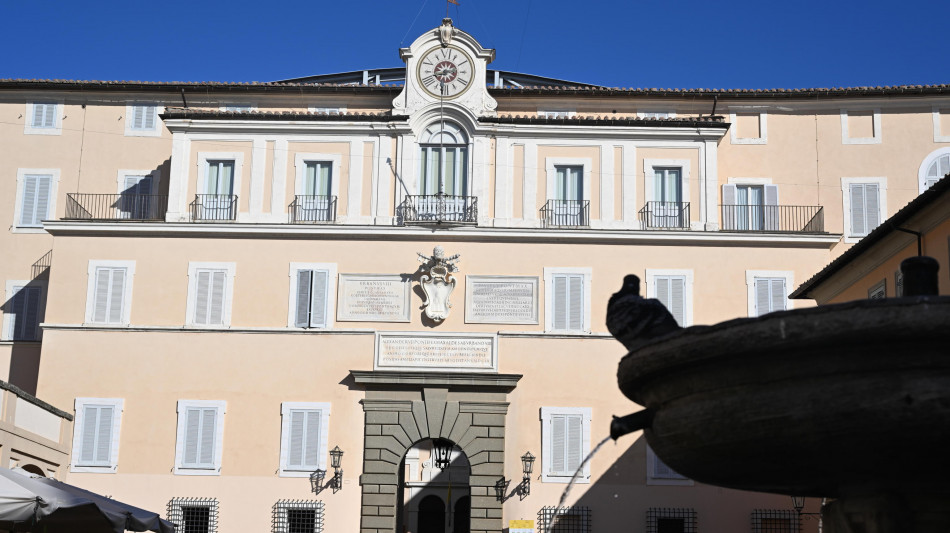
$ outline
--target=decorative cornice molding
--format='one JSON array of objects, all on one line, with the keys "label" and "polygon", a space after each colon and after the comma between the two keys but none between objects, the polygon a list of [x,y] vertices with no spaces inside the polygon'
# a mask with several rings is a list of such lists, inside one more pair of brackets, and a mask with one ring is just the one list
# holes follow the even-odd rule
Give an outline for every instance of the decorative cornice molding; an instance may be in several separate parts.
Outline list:
[{"label": "decorative cornice molding", "polygon": [[373,385],[402,386],[430,386],[469,387],[511,389],[515,388],[522,376],[521,374],[467,373],[433,372],[398,371],[370,371],[350,370],[356,384]]}]

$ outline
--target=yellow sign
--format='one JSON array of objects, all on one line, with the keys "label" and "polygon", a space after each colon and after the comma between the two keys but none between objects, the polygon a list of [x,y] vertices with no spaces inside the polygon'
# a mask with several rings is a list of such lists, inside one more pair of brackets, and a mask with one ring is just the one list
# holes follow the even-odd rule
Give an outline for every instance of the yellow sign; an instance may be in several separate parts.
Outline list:
[{"label": "yellow sign", "polygon": [[509,529],[529,529],[533,530],[535,524],[534,520],[509,520]]}]

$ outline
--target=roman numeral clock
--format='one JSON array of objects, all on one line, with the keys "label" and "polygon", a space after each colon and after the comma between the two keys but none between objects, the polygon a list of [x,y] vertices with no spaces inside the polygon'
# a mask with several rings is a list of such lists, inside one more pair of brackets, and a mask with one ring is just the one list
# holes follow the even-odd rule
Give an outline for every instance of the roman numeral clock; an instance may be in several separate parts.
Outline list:
[{"label": "roman numeral clock", "polygon": [[444,112],[446,117],[459,112],[473,120],[479,117],[496,115],[497,103],[489,93],[486,85],[487,67],[495,58],[495,50],[482,47],[470,34],[453,27],[451,19],[445,18],[440,26],[422,34],[407,48],[400,49],[400,56],[406,64],[406,83],[402,91],[393,101],[393,114],[420,117],[424,123],[428,118]]},{"label": "roman numeral clock", "polygon": [[462,50],[453,46],[439,46],[429,50],[422,55],[418,64],[418,78],[423,89],[434,97],[448,99],[455,98],[467,90],[471,85],[473,78],[474,65],[470,57]]}]

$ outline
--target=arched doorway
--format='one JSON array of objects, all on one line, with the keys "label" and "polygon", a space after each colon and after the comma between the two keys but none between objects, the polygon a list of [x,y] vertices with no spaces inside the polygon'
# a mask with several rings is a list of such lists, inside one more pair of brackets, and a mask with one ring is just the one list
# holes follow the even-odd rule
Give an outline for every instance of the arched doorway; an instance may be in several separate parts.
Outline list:
[{"label": "arched doorway", "polygon": [[446,533],[446,527],[445,506],[442,500],[438,496],[430,495],[423,498],[418,505],[418,526],[417,533]]},{"label": "arched doorway", "polygon": [[31,464],[26,464],[21,466],[22,469],[33,474],[36,474],[41,476],[46,477],[46,475],[41,468],[35,465]]},{"label": "arched doorway", "polygon": [[[448,466],[440,469],[435,462],[434,439],[425,439],[416,443],[407,450],[402,465],[400,509],[397,513],[402,523],[396,531],[409,531],[413,533],[467,533],[470,529],[470,482],[471,466],[466,455],[461,449],[447,441],[451,446]],[[435,526],[437,515],[441,521],[439,527]]]}]

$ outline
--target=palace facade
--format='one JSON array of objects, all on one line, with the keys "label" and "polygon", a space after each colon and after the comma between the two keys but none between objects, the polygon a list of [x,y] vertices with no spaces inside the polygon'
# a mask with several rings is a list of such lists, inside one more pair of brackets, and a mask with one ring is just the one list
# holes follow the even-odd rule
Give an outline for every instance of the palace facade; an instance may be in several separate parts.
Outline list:
[{"label": "palace facade", "polygon": [[[10,225],[1,236],[3,293],[1,357],[10,362],[4,379],[75,416],[69,462],[55,454],[33,459],[37,467],[72,483],[151,510],[163,510],[186,531],[514,532],[520,526],[566,532],[776,531],[817,530],[813,515],[799,516],[788,497],[720,489],[684,478],[656,457],[640,433],[607,444],[585,465],[581,461],[607,434],[611,417],[640,409],[619,392],[614,375],[624,349],[604,328],[606,301],[629,272],[642,277],[645,295],[662,300],[683,327],[802,306],[787,295],[950,170],[950,86],[775,90],[633,89],[606,88],[489,69],[496,53],[446,21],[398,52],[405,67],[260,83],[184,83],[0,80],[0,214]],[[580,466],[577,482],[561,507],[561,495]],[[528,475],[522,462],[535,456]]]}]

